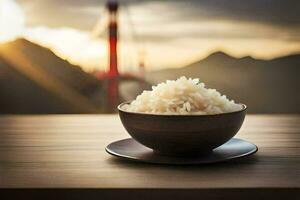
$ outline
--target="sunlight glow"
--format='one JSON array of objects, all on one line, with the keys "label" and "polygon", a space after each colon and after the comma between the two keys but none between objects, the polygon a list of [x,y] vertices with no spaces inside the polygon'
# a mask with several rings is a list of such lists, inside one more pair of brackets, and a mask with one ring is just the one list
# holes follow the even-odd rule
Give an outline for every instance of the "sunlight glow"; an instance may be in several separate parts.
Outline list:
[{"label": "sunlight glow", "polygon": [[53,29],[46,27],[36,27],[34,28],[29,28],[25,31],[24,36],[29,40],[36,43],[49,48],[55,52],[56,54],[64,59],[66,59],[72,63],[82,66],[85,71],[91,71],[94,69],[104,68],[104,66],[107,66],[107,46],[106,42],[102,39],[92,37],[88,32],[78,30],[70,28],[64,27]]},{"label": "sunlight glow", "polygon": [[24,28],[25,19],[22,10],[15,1],[11,0],[0,0],[0,42],[4,42],[12,40],[21,35]]}]

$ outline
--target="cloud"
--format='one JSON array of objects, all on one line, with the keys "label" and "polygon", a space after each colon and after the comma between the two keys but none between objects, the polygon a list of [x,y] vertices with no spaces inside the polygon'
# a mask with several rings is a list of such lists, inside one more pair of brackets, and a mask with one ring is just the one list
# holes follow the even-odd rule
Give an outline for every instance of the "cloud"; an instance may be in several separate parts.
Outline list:
[{"label": "cloud", "polygon": [[[121,37],[119,52],[120,66],[128,69],[133,66],[137,66],[138,51],[142,48],[146,53],[146,65],[152,68],[179,67],[194,59],[198,59],[215,50],[224,50],[236,56],[252,55],[258,58],[270,58],[300,51],[299,3],[295,1],[263,0],[253,0],[249,1],[239,0],[195,0],[175,1],[167,0],[163,1],[147,0],[125,0],[120,2],[129,6],[120,8],[120,33]],[[49,47],[62,57],[67,59],[76,64],[82,65],[88,70],[95,68],[105,69],[107,65],[107,48],[105,38],[94,39],[90,33],[99,20],[106,14],[104,8],[105,0],[18,0],[25,11],[27,28],[25,36],[31,40]],[[138,45],[133,43],[143,43]],[[163,57],[160,52],[164,52]]]},{"label": "cloud", "polygon": [[[183,1],[175,0],[166,0],[162,1],[154,0],[119,0],[120,4],[128,5],[121,7],[120,18],[124,36],[130,32],[128,22],[128,12],[130,13],[132,24],[136,32],[141,39],[156,42],[170,41],[187,37],[192,37],[196,38],[200,37],[217,38],[221,37],[230,38],[251,38],[274,37],[278,39],[291,40],[300,40],[300,14],[300,1],[288,0],[253,0],[249,1],[239,0],[187,0]],[[30,0],[19,0],[23,5],[28,15],[27,25],[45,25],[51,27],[67,26],[87,31],[91,31],[98,21],[106,14],[104,8],[106,0],[38,0],[34,1]],[[203,26],[203,24],[211,23],[210,28],[213,25],[223,27],[222,24],[227,23],[235,24],[232,30],[221,30],[213,31],[207,26]]]},{"label": "cloud", "polygon": [[[222,19],[226,19],[242,21],[249,21],[259,23],[265,23],[288,26],[293,25],[299,26],[300,18],[300,1],[290,0],[250,0],[252,1],[238,0],[170,0],[161,1],[153,0],[119,0],[120,4],[126,4],[130,6],[141,5],[157,5],[154,10],[152,9],[151,11],[153,15],[158,14],[164,16],[168,16],[175,21],[178,20],[195,20],[204,19],[209,20]],[[85,8],[97,7],[101,8],[105,4],[106,0],[38,0],[33,1],[31,0],[18,0],[24,5],[31,4],[30,8],[36,11],[37,15],[43,15],[43,13],[56,15],[60,16],[65,15],[65,23],[69,23],[73,24],[73,21],[71,17],[67,17],[68,15],[73,17],[80,14],[82,16],[86,19],[91,16]],[[77,10],[77,12],[71,11],[73,10]]]},{"label": "cloud", "polygon": [[94,26],[98,19],[101,15],[103,10],[102,6],[96,7],[87,4],[84,6],[79,6],[76,0],[72,5],[69,1],[43,0],[20,0],[18,1],[24,10],[26,17],[26,25],[31,26],[46,26],[54,28],[64,26],[75,28],[83,30],[87,30]]},{"label": "cloud", "polygon": [[191,0],[187,1],[176,1],[172,4],[174,9],[181,9],[179,18],[187,18],[191,19],[192,16],[197,17],[194,19],[198,20],[199,17],[209,19],[228,19],[232,20],[253,22],[260,23],[269,23],[275,25],[299,25],[300,19],[299,13],[300,11],[300,1],[288,0],[283,1],[281,0],[253,0],[249,1],[239,0]]}]

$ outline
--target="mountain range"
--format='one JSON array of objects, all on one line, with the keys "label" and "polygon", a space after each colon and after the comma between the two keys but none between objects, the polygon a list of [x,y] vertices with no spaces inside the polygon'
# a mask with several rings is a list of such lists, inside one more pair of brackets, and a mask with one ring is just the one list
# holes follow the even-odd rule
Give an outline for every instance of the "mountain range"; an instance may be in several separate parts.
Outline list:
[{"label": "mountain range", "polygon": [[207,57],[183,67],[174,69],[166,69],[147,73],[147,80],[154,84],[170,79],[175,79],[181,76],[185,76],[195,78],[200,78],[200,81],[205,83],[208,88],[214,88],[237,102],[245,103],[248,107],[248,112],[255,113],[300,113],[300,95],[298,91],[300,91],[300,54],[286,56],[269,60],[256,59],[251,57],[235,58],[223,52],[215,52]]},{"label": "mountain range", "polygon": [[[17,113],[30,114],[41,113],[100,113],[115,112],[116,105],[112,105],[108,97],[108,80],[97,80],[93,75],[85,72],[78,66],[72,64],[55,55],[52,51],[48,49],[24,39],[18,39],[8,43],[0,44],[0,114],[6,113],[10,114]],[[210,88],[214,88],[237,102],[245,103],[248,107],[248,113],[300,113],[300,93],[300,81],[299,77],[300,67],[300,55],[296,54],[268,60],[255,59],[251,57],[235,58],[223,52],[216,52],[205,58],[180,68],[146,72],[145,77],[146,81],[128,77],[119,79],[119,93],[118,102],[134,99],[142,90],[151,88],[149,82],[153,85],[168,79],[174,79],[183,76],[198,78]]]}]

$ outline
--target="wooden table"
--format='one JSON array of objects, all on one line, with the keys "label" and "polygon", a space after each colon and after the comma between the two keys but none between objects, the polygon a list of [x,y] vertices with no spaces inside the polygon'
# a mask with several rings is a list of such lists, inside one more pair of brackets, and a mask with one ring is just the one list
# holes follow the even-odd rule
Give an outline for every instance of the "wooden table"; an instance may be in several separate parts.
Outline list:
[{"label": "wooden table", "polygon": [[105,146],[113,141],[129,137],[122,126],[117,115],[37,115],[33,116],[0,116],[0,189],[0,199],[10,199],[27,197],[29,199],[118,199],[117,197],[125,199],[183,199],[223,199],[227,197],[234,199],[280,199],[300,199],[300,116],[294,115],[247,115],[246,120],[241,130],[236,137],[248,140],[256,144],[260,149],[255,155],[225,163],[197,166],[175,166],[135,163],[119,159],[111,156],[104,151]]}]

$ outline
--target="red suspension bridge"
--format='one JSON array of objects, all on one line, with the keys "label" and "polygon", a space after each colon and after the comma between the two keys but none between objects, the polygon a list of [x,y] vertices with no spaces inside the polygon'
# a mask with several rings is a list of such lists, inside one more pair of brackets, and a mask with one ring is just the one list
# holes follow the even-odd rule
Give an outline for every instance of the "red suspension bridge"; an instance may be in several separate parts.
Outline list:
[{"label": "red suspension bridge", "polygon": [[[136,73],[129,72],[125,73],[120,73],[118,66],[118,41],[119,37],[118,30],[118,17],[119,5],[118,1],[113,0],[109,0],[106,4],[106,9],[108,12],[108,23],[107,29],[103,29],[108,31],[108,36],[107,40],[108,40],[109,63],[108,70],[103,72],[98,72],[95,74],[98,79],[107,83],[106,90],[106,100],[108,104],[109,104],[111,108],[115,108],[120,102],[119,87],[120,80],[132,79],[139,80],[143,80],[145,68],[145,61],[144,63],[145,52],[138,49],[139,53],[138,64],[138,72]],[[126,13],[129,14],[129,12]],[[126,9],[125,5],[124,6]],[[132,23],[131,24],[132,27]]]}]

